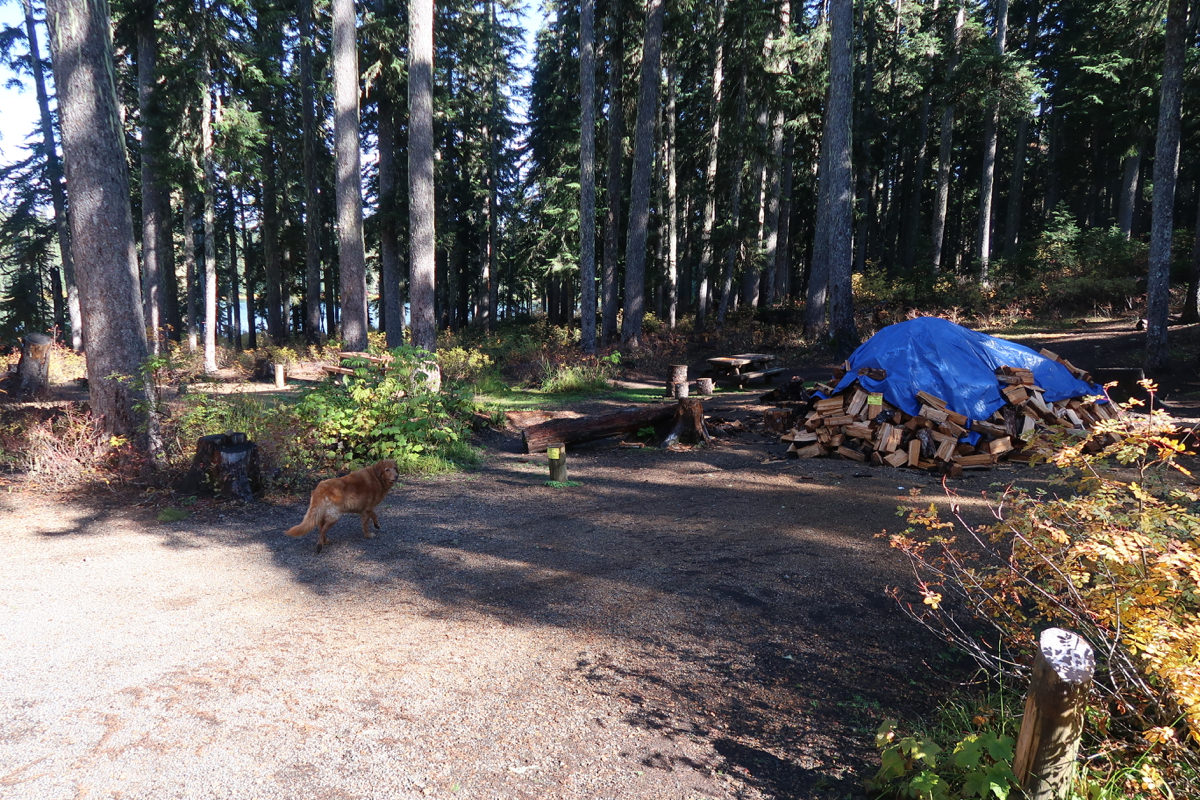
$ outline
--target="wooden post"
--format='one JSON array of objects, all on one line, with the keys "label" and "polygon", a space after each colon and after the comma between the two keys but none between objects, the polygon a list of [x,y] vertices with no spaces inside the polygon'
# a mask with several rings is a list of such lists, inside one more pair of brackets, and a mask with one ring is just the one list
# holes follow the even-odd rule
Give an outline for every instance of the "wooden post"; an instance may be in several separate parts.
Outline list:
[{"label": "wooden post", "polygon": [[689,384],[685,379],[684,381],[678,382],[674,384],[674,397],[677,399],[684,399],[688,397],[689,393]]},{"label": "wooden post", "polygon": [[274,363],[274,384],[276,388],[285,388],[286,384],[286,374],[285,365],[278,363]]},{"label": "wooden post", "polygon": [[567,478],[565,444],[561,443],[554,443],[547,446],[547,455],[548,459],[550,480],[559,483],[567,483]]},{"label": "wooden post", "polygon": [[699,394],[703,396],[712,396],[714,389],[714,379],[710,377],[697,378],[697,389]]},{"label": "wooden post", "polygon": [[1057,627],[1042,631],[1014,756],[1013,771],[1028,800],[1061,800],[1066,797],[1073,773],[1082,730],[1087,696],[1094,672],[1094,656],[1091,646],[1078,634]]}]

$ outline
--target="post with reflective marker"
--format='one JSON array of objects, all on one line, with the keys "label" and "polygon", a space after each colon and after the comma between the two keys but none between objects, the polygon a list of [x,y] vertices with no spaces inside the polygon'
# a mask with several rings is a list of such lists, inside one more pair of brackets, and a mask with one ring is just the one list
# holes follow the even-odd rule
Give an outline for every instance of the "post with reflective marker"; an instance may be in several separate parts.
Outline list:
[{"label": "post with reflective marker", "polygon": [[1042,632],[1032,672],[1031,681],[1014,755],[1013,772],[1028,800],[1061,800],[1068,795],[1080,741],[1088,692],[1094,673],[1095,662],[1091,646],[1078,633],[1051,627]]},{"label": "post with reflective marker", "polygon": [[567,483],[567,476],[565,450],[565,443],[556,443],[548,445],[547,452],[550,480],[559,483]]}]

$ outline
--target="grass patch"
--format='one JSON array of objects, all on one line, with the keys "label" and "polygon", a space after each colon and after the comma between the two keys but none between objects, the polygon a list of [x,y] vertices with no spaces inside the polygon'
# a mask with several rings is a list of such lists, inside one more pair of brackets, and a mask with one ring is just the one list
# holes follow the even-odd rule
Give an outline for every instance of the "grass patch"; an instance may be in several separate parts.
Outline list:
[{"label": "grass patch", "polygon": [[180,521],[189,517],[191,513],[182,509],[169,507],[162,510],[156,515],[157,522],[168,523]]}]

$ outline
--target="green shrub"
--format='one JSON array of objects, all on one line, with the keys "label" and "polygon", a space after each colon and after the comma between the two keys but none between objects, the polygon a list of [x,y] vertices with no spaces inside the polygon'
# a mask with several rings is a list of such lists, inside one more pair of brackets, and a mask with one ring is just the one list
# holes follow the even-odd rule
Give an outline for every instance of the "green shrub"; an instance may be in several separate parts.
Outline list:
[{"label": "green shrub", "polygon": [[867,785],[881,797],[912,798],[919,800],[956,800],[963,798],[1006,800],[1017,786],[1012,767],[1014,740],[1012,736],[988,730],[969,733],[944,748],[930,737],[915,735],[899,735],[896,722],[888,720],[882,724],[876,734],[876,745],[880,752],[881,767]]},{"label": "green shrub", "polygon": [[442,371],[443,378],[460,383],[474,383],[481,379],[494,365],[494,361],[488,354],[477,348],[465,348],[460,346],[445,348],[438,348],[437,359]]},{"label": "green shrub", "polygon": [[401,470],[410,472],[441,468],[446,462],[461,458],[474,406],[472,395],[453,386],[436,392],[427,381],[431,367],[436,368],[430,353],[408,347],[390,350],[391,361],[381,366],[362,359],[345,359],[343,364],[355,370],[343,383],[326,382],[307,392],[296,406],[296,415],[311,427],[319,456],[340,469],[385,458],[395,459]]}]

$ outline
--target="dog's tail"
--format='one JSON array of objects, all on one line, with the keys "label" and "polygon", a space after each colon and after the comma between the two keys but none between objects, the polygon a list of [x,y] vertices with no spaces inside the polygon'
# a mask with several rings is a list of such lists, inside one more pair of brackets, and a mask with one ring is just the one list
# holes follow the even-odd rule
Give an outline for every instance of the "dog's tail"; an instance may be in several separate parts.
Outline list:
[{"label": "dog's tail", "polygon": [[310,505],[309,509],[301,522],[285,531],[286,535],[292,537],[301,537],[306,535],[317,523],[317,513],[315,508]]}]

